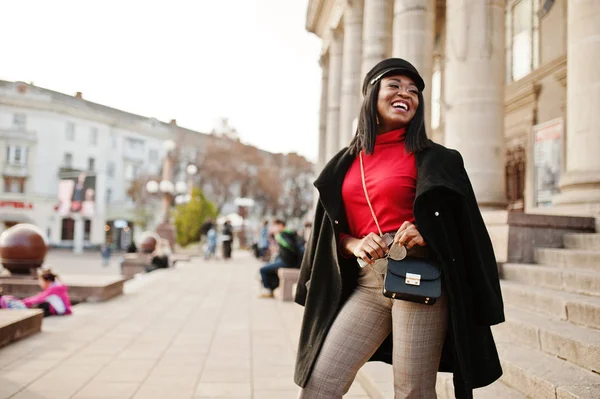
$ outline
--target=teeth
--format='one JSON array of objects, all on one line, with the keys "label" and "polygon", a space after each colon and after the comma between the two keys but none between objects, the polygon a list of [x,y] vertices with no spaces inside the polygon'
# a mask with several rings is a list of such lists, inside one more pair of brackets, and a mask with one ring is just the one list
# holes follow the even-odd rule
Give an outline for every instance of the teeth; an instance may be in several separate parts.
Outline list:
[{"label": "teeth", "polygon": [[392,104],[395,108],[402,108],[406,110],[408,110],[408,106],[405,103],[399,102]]}]

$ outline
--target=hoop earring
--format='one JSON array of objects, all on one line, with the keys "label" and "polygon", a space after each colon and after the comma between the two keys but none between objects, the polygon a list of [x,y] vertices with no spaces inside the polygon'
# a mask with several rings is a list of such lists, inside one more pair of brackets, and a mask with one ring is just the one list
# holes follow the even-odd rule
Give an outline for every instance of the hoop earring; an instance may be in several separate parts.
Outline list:
[{"label": "hoop earring", "polygon": [[376,124],[379,125],[380,124],[379,119],[377,114],[376,116]]}]

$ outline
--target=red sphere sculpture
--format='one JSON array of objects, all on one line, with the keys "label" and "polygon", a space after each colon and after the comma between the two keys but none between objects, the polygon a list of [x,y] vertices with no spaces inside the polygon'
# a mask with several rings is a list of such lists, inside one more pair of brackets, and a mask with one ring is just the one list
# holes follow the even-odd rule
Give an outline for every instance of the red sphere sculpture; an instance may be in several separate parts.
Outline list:
[{"label": "red sphere sculpture", "polygon": [[0,236],[0,257],[3,266],[13,274],[22,274],[31,275],[36,269],[42,265],[48,250],[48,246],[42,231],[36,226],[29,224],[18,224],[3,232]]},{"label": "red sphere sculpture", "polygon": [[155,249],[158,242],[158,238],[159,238],[155,233],[151,232],[147,232],[143,234],[140,245],[140,252],[143,253],[148,254],[152,253]]}]

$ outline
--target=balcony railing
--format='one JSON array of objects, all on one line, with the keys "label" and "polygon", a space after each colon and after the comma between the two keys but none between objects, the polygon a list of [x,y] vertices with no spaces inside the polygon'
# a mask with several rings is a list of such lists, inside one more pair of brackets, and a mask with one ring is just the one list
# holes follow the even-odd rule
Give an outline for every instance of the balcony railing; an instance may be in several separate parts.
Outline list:
[{"label": "balcony railing", "polygon": [[10,163],[6,162],[4,166],[2,173],[3,176],[18,177],[28,177],[28,165],[26,164],[16,163],[12,162]]},{"label": "balcony railing", "polygon": [[22,130],[13,128],[14,129],[0,129],[0,139],[24,140],[25,141],[33,142],[37,141],[37,135],[35,131]]}]

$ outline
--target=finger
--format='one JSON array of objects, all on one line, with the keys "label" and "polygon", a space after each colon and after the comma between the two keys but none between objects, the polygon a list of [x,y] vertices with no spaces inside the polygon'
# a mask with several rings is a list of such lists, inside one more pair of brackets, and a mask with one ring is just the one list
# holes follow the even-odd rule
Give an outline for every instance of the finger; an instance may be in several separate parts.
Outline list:
[{"label": "finger", "polygon": [[368,247],[366,250],[370,254],[373,259],[377,259],[385,256],[384,250],[376,243],[376,242],[372,241],[367,243]]},{"label": "finger", "polygon": [[413,238],[406,244],[406,248],[409,249],[416,245],[423,246],[424,241],[422,237],[423,236],[418,235]]},{"label": "finger", "polygon": [[414,230],[408,230],[403,233],[398,241],[399,245],[405,245],[417,235],[417,232]]},{"label": "finger", "polygon": [[398,241],[397,240],[407,229],[411,223],[407,221],[405,221],[398,230],[395,235],[395,237],[394,241]]},{"label": "finger", "polygon": [[383,239],[379,236],[376,236],[372,238],[375,243],[381,250],[380,257],[384,256],[389,250]]},{"label": "finger", "polygon": [[367,241],[362,248],[371,259],[378,259],[379,257],[377,250],[379,247],[372,241]]},{"label": "finger", "polygon": [[359,253],[360,256],[358,257],[360,258],[368,264],[372,264],[374,263],[371,259],[367,254],[366,252],[361,250]]}]

